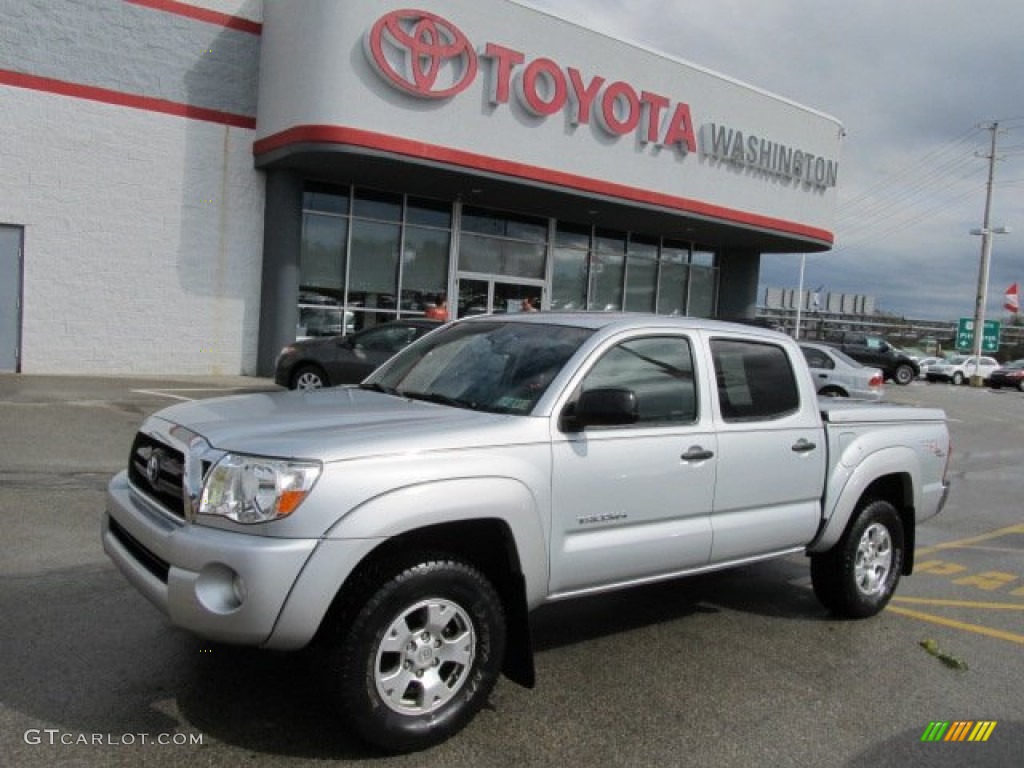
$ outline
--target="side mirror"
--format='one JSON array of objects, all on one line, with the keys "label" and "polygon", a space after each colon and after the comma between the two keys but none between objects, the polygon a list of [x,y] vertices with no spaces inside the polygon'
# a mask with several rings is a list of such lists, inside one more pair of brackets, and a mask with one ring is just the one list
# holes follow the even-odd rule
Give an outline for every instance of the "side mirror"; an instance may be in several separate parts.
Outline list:
[{"label": "side mirror", "polygon": [[336,342],[339,347],[352,348],[355,346],[354,339],[352,335],[346,335],[337,338]]},{"label": "side mirror", "polygon": [[638,419],[638,410],[636,396],[632,390],[621,388],[596,388],[582,392],[571,413],[567,413],[564,421],[567,431],[580,431],[589,426],[616,426],[636,423]]}]

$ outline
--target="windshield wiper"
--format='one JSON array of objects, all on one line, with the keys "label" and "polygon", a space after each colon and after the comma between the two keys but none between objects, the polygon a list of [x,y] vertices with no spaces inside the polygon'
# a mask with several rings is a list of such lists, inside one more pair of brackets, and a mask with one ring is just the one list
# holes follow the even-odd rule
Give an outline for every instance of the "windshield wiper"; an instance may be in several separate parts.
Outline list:
[{"label": "windshield wiper", "polygon": [[448,396],[440,393],[432,392],[412,392],[405,390],[396,393],[409,399],[418,400],[446,405],[459,408],[464,408],[476,411],[479,407],[477,403]]}]

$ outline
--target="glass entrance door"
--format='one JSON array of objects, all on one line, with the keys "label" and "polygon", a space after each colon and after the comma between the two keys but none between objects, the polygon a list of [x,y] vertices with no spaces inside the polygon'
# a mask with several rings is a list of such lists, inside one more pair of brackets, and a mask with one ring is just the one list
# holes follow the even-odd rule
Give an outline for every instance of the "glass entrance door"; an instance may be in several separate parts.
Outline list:
[{"label": "glass entrance door", "polygon": [[511,282],[508,278],[472,277],[459,276],[457,283],[457,297],[456,318],[474,315],[538,310],[542,307],[543,287],[541,283]]}]

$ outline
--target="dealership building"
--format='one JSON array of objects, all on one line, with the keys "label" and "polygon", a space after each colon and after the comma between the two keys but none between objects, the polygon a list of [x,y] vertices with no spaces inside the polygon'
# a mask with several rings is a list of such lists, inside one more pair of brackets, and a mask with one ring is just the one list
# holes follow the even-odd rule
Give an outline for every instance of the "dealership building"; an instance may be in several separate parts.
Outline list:
[{"label": "dealership building", "polygon": [[830,116],[700,67],[508,0],[189,0],[0,0],[0,370],[34,373],[270,374],[279,349],[296,338],[350,332],[398,318],[445,312],[449,318],[521,308],[619,310],[713,317],[754,317],[761,254],[823,251],[831,247],[842,125]]}]

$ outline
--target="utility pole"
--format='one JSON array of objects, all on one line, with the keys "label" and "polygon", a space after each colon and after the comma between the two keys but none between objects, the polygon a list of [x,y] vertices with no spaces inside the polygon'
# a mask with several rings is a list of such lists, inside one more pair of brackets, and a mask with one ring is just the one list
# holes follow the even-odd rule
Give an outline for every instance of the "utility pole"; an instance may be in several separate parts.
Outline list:
[{"label": "utility pole", "polygon": [[973,352],[976,365],[970,381],[972,387],[983,387],[983,377],[979,374],[987,298],[993,231],[990,226],[990,217],[996,155],[996,147],[999,122],[995,121],[987,127],[991,132],[991,146],[989,156],[989,167],[984,210],[983,225],[980,230],[972,230],[972,234],[980,234],[982,238],[981,252],[974,321]]}]

